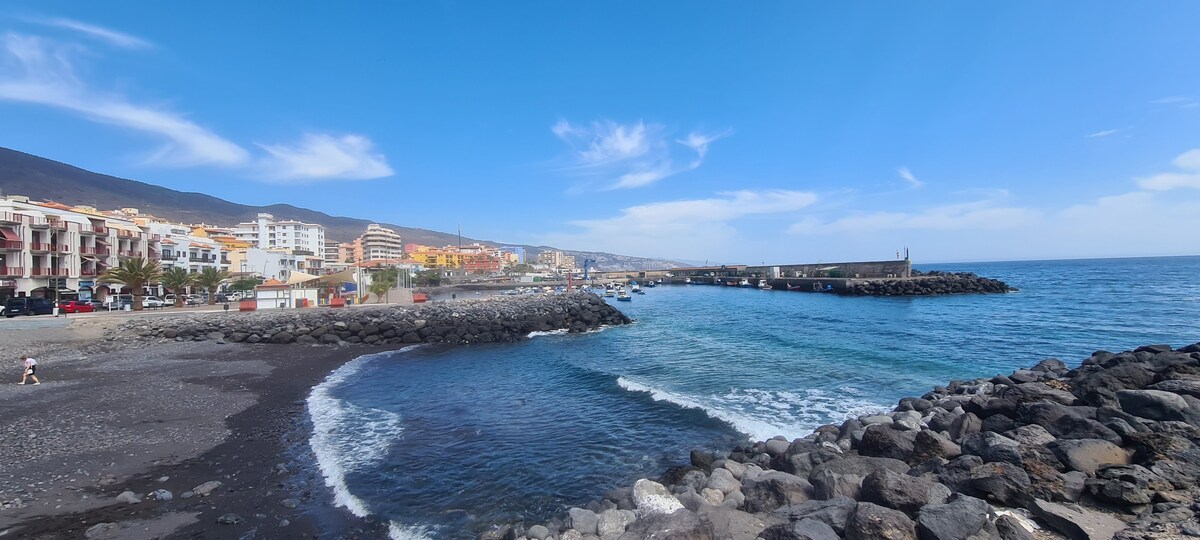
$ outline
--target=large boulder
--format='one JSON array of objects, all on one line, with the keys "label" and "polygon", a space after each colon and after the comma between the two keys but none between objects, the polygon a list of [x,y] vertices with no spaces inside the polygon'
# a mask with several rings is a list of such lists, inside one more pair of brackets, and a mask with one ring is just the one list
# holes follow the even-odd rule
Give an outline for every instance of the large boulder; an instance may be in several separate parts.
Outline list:
[{"label": "large boulder", "polygon": [[956,493],[946,504],[931,504],[920,509],[917,519],[918,534],[922,540],[973,540],[996,539],[1000,536],[991,520],[994,516],[990,505],[983,500]]},{"label": "large boulder", "polygon": [[867,502],[859,502],[847,522],[844,537],[848,540],[916,540],[915,524],[904,513]]},{"label": "large boulder", "polygon": [[1115,534],[1125,529],[1126,524],[1120,520],[1101,513],[1081,508],[1036,499],[1027,507],[1033,515],[1052,529],[1058,531],[1072,540],[1111,540]]},{"label": "large boulder", "polygon": [[922,478],[899,474],[882,468],[870,474],[863,481],[860,500],[874,503],[903,512],[914,517],[919,509],[928,504],[942,504],[951,496],[950,489],[939,483]]},{"label": "large boulder", "polygon": [[1094,419],[1095,409],[1088,407],[1070,407],[1057,403],[1043,401],[1018,405],[1016,419],[1019,424],[1033,424],[1042,426],[1052,435],[1060,439],[1101,439],[1120,444],[1122,438],[1117,433]]},{"label": "large boulder", "polygon": [[726,507],[717,507],[702,513],[701,518],[711,524],[715,538],[722,540],[753,540],[758,537],[769,527],[786,522],[783,518],[772,515],[757,515]]},{"label": "large boulder", "polygon": [[568,511],[568,524],[570,528],[586,535],[593,535],[597,534],[598,516],[591,510],[580,508],[570,508]]},{"label": "large boulder", "polygon": [[798,521],[775,525],[763,531],[759,536],[762,540],[840,540],[839,535],[828,525],[820,521],[812,519],[805,519]]},{"label": "large boulder", "polygon": [[668,514],[656,514],[640,518],[629,526],[618,540],[715,540],[715,536],[712,523],[702,519],[694,512],[685,509],[681,509]]},{"label": "large boulder", "polygon": [[1123,364],[1101,369],[1092,366],[1080,371],[1072,380],[1072,392],[1092,406],[1112,405],[1117,402],[1116,393],[1121,390],[1130,389],[1141,389],[1154,382],[1155,374],[1144,366],[1132,363]]},{"label": "large boulder", "polygon": [[889,425],[878,424],[867,427],[858,446],[859,453],[864,456],[889,458],[904,461],[908,461],[913,452],[916,432],[912,431],[895,429]]},{"label": "large boulder", "polygon": [[718,490],[723,494],[727,494],[733,491],[740,489],[740,484],[735,478],[733,474],[730,470],[723,468],[715,468],[707,480],[705,487]]},{"label": "large boulder", "polygon": [[1171,392],[1176,394],[1185,395],[1189,395],[1193,397],[1200,398],[1200,380],[1190,379],[1175,379],[1162,381],[1148,386],[1147,389]]},{"label": "large boulder", "polygon": [[666,487],[656,482],[645,479],[639,479],[635,484],[633,490],[633,498],[637,513],[640,518],[654,515],[669,514],[684,507],[681,502],[668,491]]},{"label": "large boulder", "polygon": [[842,458],[820,464],[813,469],[809,477],[814,489],[814,497],[818,499],[828,499],[843,496],[857,499],[861,489],[861,485],[866,476],[878,469],[883,468],[903,475],[909,471],[909,466],[902,461],[889,458],[879,458],[849,455]]},{"label": "large boulder", "polygon": [[742,492],[745,496],[745,509],[750,512],[763,512],[770,511],[785,505],[801,503],[812,499],[813,486],[805,479],[786,473],[778,471],[769,471],[743,481],[742,486]]},{"label": "large boulder", "polygon": [[597,534],[602,538],[608,538],[620,535],[624,533],[627,526],[636,519],[630,512],[616,509],[610,509],[602,512],[598,515],[597,524]]},{"label": "large boulder", "polygon": [[827,500],[817,500],[809,501],[795,505],[787,505],[774,510],[773,515],[792,522],[807,519],[814,519],[827,524],[839,535],[844,534],[845,526],[857,503],[848,497],[839,497]]},{"label": "large boulder", "polygon": [[971,472],[971,487],[975,492],[988,499],[1007,506],[1021,506],[1029,490],[1031,482],[1028,475],[1021,467],[1005,462],[992,462],[975,467]]},{"label": "large boulder", "polygon": [[1105,440],[1086,439],[1078,440],[1060,440],[1047,445],[1054,453],[1062,463],[1071,469],[1082,472],[1093,477],[1099,467],[1105,465],[1127,465],[1130,461],[1129,456],[1125,450]]},{"label": "large boulder", "polygon": [[924,463],[931,459],[936,457],[948,459],[953,459],[962,454],[960,446],[941,434],[931,430],[923,430],[918,432],[915,438],[913,450],[909,464]]},{"label": "large boulder", "polygon": [[1192,411],[1184,397],[1175,393],[1159,390],[1122,390],[1115,393],[1122,411],[1138,417],[1159,421],[1185,421],[1195,424],[1198,416]]}]

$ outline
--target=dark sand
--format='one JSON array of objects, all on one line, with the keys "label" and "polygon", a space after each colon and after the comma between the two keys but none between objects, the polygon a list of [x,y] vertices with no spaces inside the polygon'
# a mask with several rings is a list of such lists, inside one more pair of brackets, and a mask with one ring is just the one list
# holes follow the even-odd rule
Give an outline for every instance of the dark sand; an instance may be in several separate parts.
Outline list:
[{"label": "dark sand", "polygon": [[[386,525],[365,521],[333,507],[331,497],[311,458],[304,401],[312,387],[347,360],[383,348],[218,344],[214,342],[190,342],[98,343],[105,321],[79,319],[49,328],[28,328],[1,320],[0,404],[5,413],[0,419],[0,538],[83,538],[86,530],[102,522],[115,524],[92,538],[239,538],[386,537]],[[43,385],[18,386],[20,353],[36,356]],[[224,485],[208,497],[180,498],[183,493],[214,479]],[[128,490],[140,496],[137,504],[117,502],[116,495]],[[159,501],[147,496],[160,488],[172,492],[173,500]],[[242,518],[239,524],[218,524],[218,517],[232,513]],[[294,509],[281,503],[290,498],[300,502]]]}]

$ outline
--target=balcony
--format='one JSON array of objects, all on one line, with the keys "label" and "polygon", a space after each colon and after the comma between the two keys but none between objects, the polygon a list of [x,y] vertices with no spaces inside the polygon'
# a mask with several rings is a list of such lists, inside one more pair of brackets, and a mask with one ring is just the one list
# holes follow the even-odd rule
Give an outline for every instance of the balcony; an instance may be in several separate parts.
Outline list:
[{"label": "balcony", "polygon": [[165,252],[161,255],[160,259],[164,261],[173,261],[179,259],[181,255],[169,252]]},{"label": "balcony", "polygon": [[12,267],[0,266],[0,276],[9,277],[23,277],[25,268],[21,267]]},{"label": "balcony", "polygon": [[141,239],[141,232],[135,232],[124,230],[118,230],[118,237],[123,238],[134,238]]},{"label": "balcony", "polygon": [[24,222],[21,215],[10,212],[0,212],[0,222],[10,224],[19,224]]},{"label": "balcony", "polygon": [[127,250],[120,251],[120,256],[127,257],[142,257],[142,251]]},{"label": "balcony", "polygon": [[48,228],[61,230],[66,230],[67,226],[65,221],[57,219],[47,219]]},{"label": "balcony", "polygon": [[31,270],[31,276],[48,277],[67,277],[69,272],[65,269],[37,268]]},{"label": "balcony", "polygon": [[28,225],[33,228],[47,228],[49,225],[48,220],[44,218],[18,214],[22,221]]},{"label": "balcony", "polygon": [[35,242],[31,242],[30,245],[30,250],[36,252],[46,252],[51,251],[52,244]]},{"label": "balcony", "polygon": [[80,270],[80,275],[83,276],[92,277],[98,275],[98,270],[94,269],[84,268]]},{"label": "balcony", "polygon": [[71,250],[69,245],[50,244],[50,251],[54,252],[58,252],[69,253]]},{"label": "balcony", "polygon": [[215,263],[217,258],[213,257],[205,257],[189,256],[188,261],[192,263]]},{"label": "balcony", "polygon": [[0,250],[22,250],[24,246],[24,242],[20,241],[15,241],[5,240],[0,242]]}]

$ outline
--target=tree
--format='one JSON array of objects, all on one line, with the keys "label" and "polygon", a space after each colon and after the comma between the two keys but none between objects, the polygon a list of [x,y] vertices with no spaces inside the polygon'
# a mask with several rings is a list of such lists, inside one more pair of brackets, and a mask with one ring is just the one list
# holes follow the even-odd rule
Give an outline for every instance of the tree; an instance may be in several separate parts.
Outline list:
[{"label": "tree", "polygon": [[263,282],[261,278],[248,277],[239,279],[233,282],[229,287],[230,290],[241,291],[246,291],[253,290],[258,285],[262,284]]},{"label": "tree", "polygon": [[184,297],[187,287],[195,283],[195,274],[188,272],[185,268],[179,267],[173,267],[163,272],[160,281],[163,286],[175,295],[175,307],[182,307],[184,304]]},{"label": "tree", "polygon": [[534,270],[532,266],[528,264],[524,263],[519,263],[521,264],[514,265],[511,269],[512,272],[518,274],[523,275],[530,272]]},{"label": "tree", "polygon": [[230,275],[228,271],[218,269],[214,267],[205,267],[196,275],[195,282],[207,291],[208,295],[208,304],[211,305],[215,303],[215,291],[221,284],[229,279]]},{"label": "tree", "polygon": [[395,268],[384,268],[372,275],[372,283],[370,287],[370,291],[380,297],[386,302],[390,302],[390,290],[398,286],[399,278],[399,271]]},{"label": "tree", "polygon": [[418,286],[436,286],[440,285],[441,275],[438,270],[425,270],[416,273],[414,280],[414,284]]},{"label": "tree", "polygon": [[97,280],[103,283],[120,283],[130,288],[133,298],[132,309],[140,312],[143,308],[144,286],[148,283],[159,280],[163,274],[158,261],[150,260],[143,257],[123,258],[117,267],[109,268]]}]

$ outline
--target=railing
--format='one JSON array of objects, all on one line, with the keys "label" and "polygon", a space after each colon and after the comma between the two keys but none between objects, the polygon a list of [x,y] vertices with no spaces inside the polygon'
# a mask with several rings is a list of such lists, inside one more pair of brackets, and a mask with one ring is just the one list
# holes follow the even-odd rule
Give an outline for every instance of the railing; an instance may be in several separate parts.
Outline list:
[{"label": "railing", "polygon": [[64,221],[56,219],[48,219],[47,221],[50,228],[59,229],[66,229],[67,225]]},{"label": "railing", "polygon": [[69,245],[65,245],[51,244],[50,247],[50,251],[55,252],[70,252],[71,250]]},{"label": "railing", "polygon": [[45,243],[32,242],[30,245],[30,249],[33,251],[51,251],[51,244]]},{"label": "railing", "polygon": [[0,275],[7,276],[23,276],[25,268],[21,267],[12,267],[0,266]]},{"label": "railing", "polygon": [[140,238],[142,233],[138,232],[134,232],[125,230],[121,229],[123,230],[118,230],[118,236],[125,238]]},{"label": "railing", "polygon": [[[82,255],[97,255],[101,254],[99,249],[94,247],[88,247],[84,246],[79,248],[79,253]],[[107,250],[104,250],[104,255],[107,255]]]},{"label": "railing", "polygon": [[64,269],[36,268],[31,271],[31,276],[44,276],[65,277],[68,275],[68,271]]},{"label": "railing", "polygon": [[23,249],[24,242],[20,241],[14,241],[6,240],[4,241],[0,241],[0,249],[9,250],[19,250]]},{"label": "railing", "polygon": [[21,216],[19,214],[15,214],[11,212],[0,212],[0,222],[13,223],[20,223],[23,221]]},{"label": "railing", "polygon": [[142,257],[142,251],[124,250],[120,252],[120,256],[131,257]]},{"label": "railing", "polygon": [[32,227],[47,227],[48,223],[47,219],[40,217],[28,216],[30,215],[16,214],[24,222]]},{"label": "railing", "polygon": [[107,235],[108,233],[108,228],[104,226],[95,226],[91,227],[91,229],[95,233]]},{"label": "railing", "polygon": [[160,257],[161,260],[167,261],[171,261],[179,259],[181,255],[169,253],[163,253]]},{"label": "railing", "polygon": [[80,272],[80,276],[94,276],[98,275],[98,271],[95,269],[91,269],[83,268]]}]

